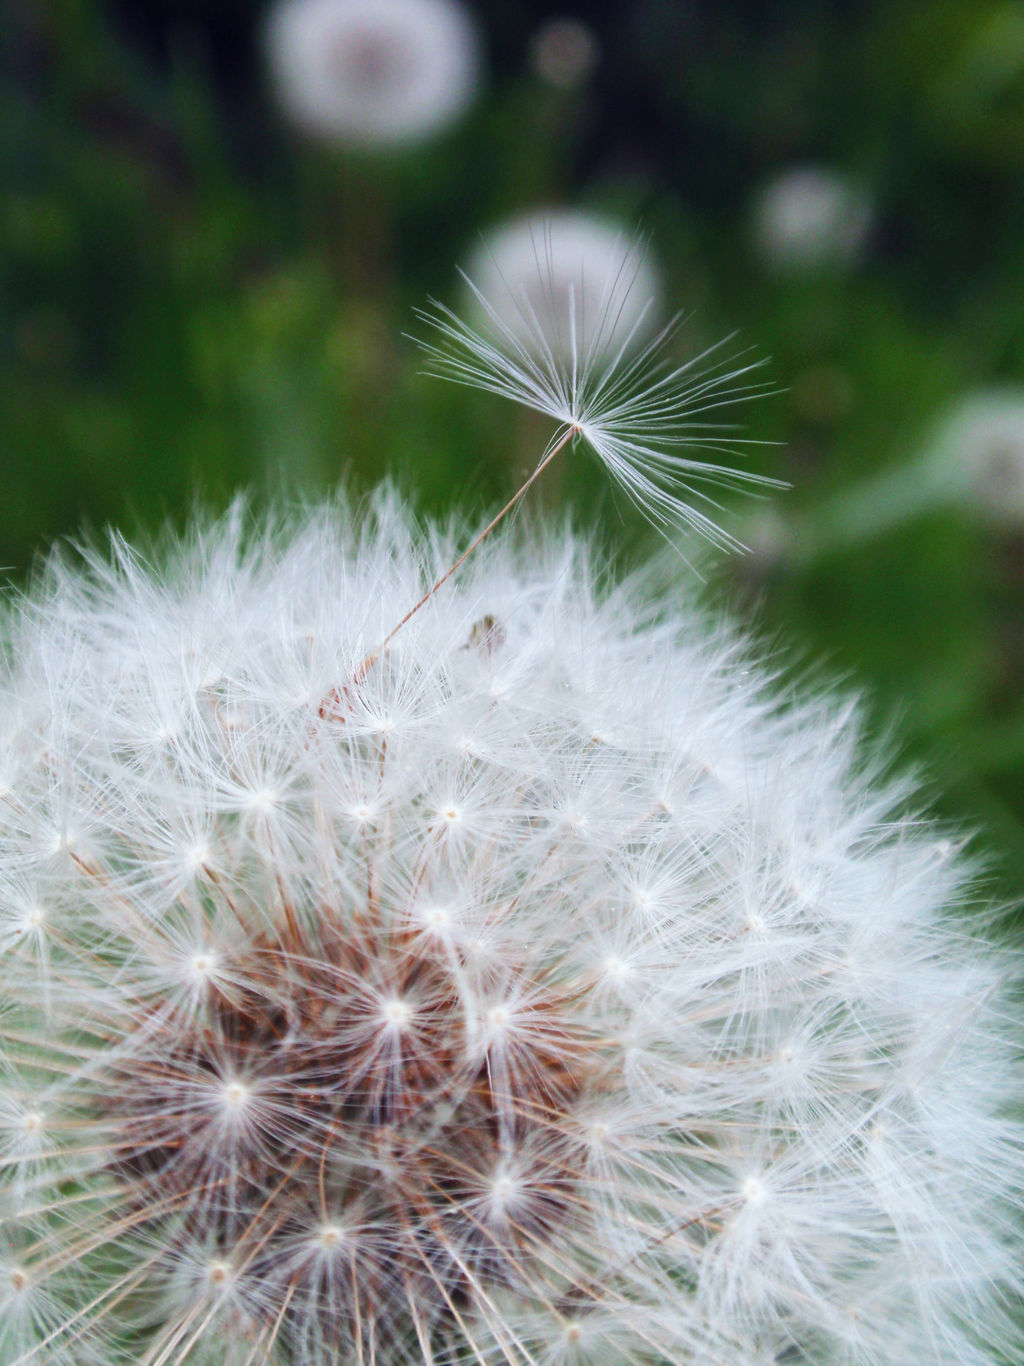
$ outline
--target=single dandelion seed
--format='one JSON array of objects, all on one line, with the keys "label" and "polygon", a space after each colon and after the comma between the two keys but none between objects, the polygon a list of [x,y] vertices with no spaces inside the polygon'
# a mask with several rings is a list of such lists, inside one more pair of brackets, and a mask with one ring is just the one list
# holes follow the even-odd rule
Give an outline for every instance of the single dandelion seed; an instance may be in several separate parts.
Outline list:
[{"label": "single dandelion seed", "polygon": [[466,272],[462,275],[482,321],[471,323],[437,300],[418,316],[434,330],[440,340],[418,342],[428,356],[432,374],[503,396],[560,424],[534,472],[513,501],[517,501],[545,466],[569,445],[586,445],[647,519],[663,529],[686,527],[725,547],[737,544],[699,504],[716,506],[704,485],[781,487],[779,481],[705,460],[706,453],[734,453],[746,440],[732,435],[713,414],[726,406],[764,392],[767,386],[749,379],[760,363],[732,364],[716,345],[679,364],[669,358],[668,343],[680,328],[679,316],[643,342],[655,301],[643,291],[648,278],[643,246],[619,235],[610,235],[595,263],[581,242],[573,246],[563,218],[527,222],[519,232],[530,245],[532,265],[510,276],[497,254],[486,288]]},{"label": "single dandelion seed", "polygon": [[417,315],[440,335],[441,342],[418,341],[436,375],[510,399],[560,423],[531,474],[509,500],[356,668],[352,680],[358,685],[401,630],[458,570],[522,499],[545,469],[570,446],[585,443],[645,517],[662,531],[687,527],[722,547],[741,548],[741,544],[695,503],[718,504],[700,485],[785,487],[782,481],[683,455],[682,450],[732,453],[748,440],[731,436],[707,414],[723,406],[762,394],[768,386],[745,379],[761,362],[740,366],[711,360],[719,348],[715,346],[678,366],[666,358],[666,346],[681,324],[680,314],[643,346],[639,343],[655,301],[637,290],[650,279],[642,245],[588,222],[581,232],[570,215],[529,221],[510,231],[509,263],[518,265],[527,239],[533,264],[510,282],[500,259],[494,262],[499,287],[488,291],[461,272],[484,321],[480,330],[438,301]]}]

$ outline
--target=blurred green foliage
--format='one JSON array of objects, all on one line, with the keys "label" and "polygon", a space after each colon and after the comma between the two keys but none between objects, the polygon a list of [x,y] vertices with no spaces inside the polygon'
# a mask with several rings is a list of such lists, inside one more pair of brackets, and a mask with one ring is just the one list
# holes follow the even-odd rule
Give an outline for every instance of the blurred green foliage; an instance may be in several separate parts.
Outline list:
[{"label": "blurred green foliage", "polygon": [[[392,474],[428,509],[489,503],[513,489],[547,434],[499,401],[423,378],[414,346],[404,338],[427,295],[456,299],[455,267],[492,223],[542,205],[590,206],[649,233],[671,305],[694,311],[682,344],[695,348],[730,332],[771,359],[770,374],[784,392],[741,413],[749,434],[777,444],[751,448],[750,466],[792,481],[792,492],[729,513],[755,553],[719,564],[714,589],[793,653],[868,691],[875,722],[894,723],[905,756],[924,760],[943,813],[980,831],[1007,892],[1024,887],[1024,528],[991,525],[964,505],[937,509],[829,549],[828,519],[846,489],[919,454],[931,424],[959,396],[990,382],[1024,383],[1024,10],[1013,0],[886,0],[873,4],[659,0],[570,12],[592,26],[602,54],[592,79],[570,90],[546,85],[528,64],[530,38],[553,7],[506,0],[476,4],[489,63],[485,87],[466,119],[432,143],[379,158],[311,144],[286,127],[265,80],[261,10],[241,0],[135,3],[15,0],[8,23],[0,97],[4,191],[0,214],[1,561],[16,582],[54,537],[111,522],[131,529],[186,518],[197,497],[217,507],[241,486],[262,494],[317,491],[342,477],[357,488]],[[845,270],[773,271],[755,247],[750,208],[757,189],[777,169],[811,161],[854,175],[877,207],[868,250]],[[617,546],[644,542],[631,513],[584,460],[568,467],[543,496],[581,504],[583,517],[605,519]]]}]

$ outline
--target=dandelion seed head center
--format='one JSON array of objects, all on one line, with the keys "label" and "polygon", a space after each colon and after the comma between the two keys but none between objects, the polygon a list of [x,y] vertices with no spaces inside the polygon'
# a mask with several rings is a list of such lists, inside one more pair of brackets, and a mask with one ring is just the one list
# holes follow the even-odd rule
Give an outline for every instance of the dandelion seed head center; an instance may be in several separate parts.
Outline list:
[{"label": "dandelion seed head center", "polygon": [[27,1273],[23,1268],[16,1266],[9,1270],[8,1277],[11,1288],[16,1293],[24,1291],[27,1287],[29,1283],[29,1277]]},{"label": "dandelion seed head center", "polygon": [[403,1029],[411,1023],[414,1013],[412,1006],[407,1001],[395,998],[386,1002],[382,1009],[382,1018],[385,1024],[399,1030]]},{"label": "dandelion seed head center", "polygon": [[206,841],[198,841],[187,850],[186,857],[186,865],[195,872],[210,862],[211,850]]},{"label": "dandelion seed head center", "polygon": [[452,923],[452,915],[448,908],[441,906],[430,906],[423,911],[422,918],[424,925],[429,929],[436,932],[448,929]]},{"label": "dandelion seed head center", "polygon": [[233,1269],[230,1262],[222,1258],[213,1258],[208,1264],[206,1270],[207,1279],[212,1287],[219,1289],[226,1287],[233,1278]]},{"label": "dandelion seed head center", "polygon": [[744,1200],[748,1205],[757,1206],[763,1204],[767,1194],[765,1186],[759,1178],[752,1176],[745,1179],[741,1187],[741,1194]]},{"label": "dandelion seed head center", "polygon": [[602,970],[604,975],[616,982],[620,982],[631,974],[631,965],[619,955],[609,954],[602,961]]},{"label": "dandelion seed head center", "polygon": [[328,1223],[320,1227],[317,1231],[315,1241],[324,1251],[335,1251],[346,1239],[346,1229],[338,1223]]},{"label": "dandelion seed head center", "polygon": [[240,1081],[234,1080],[225,1084],[223,1088],[223,1098],[225,1105],[229,1111],[241,1111],[246,1107],[251,1097],[250,1088]]},{"label": "dandelion seed head center", "polygon": [[371,96],[380,100],[389,90],[402,87],[415,69],[415,62],[402,35],[395,31],[386,31],[373,26],[361,30],[356,28],[334,41],[331,46],[329,66],[336,80],[354,96]]},{"label": "dandelion seed head center", "polygon": [[[213,1257],[204,1274],[208,1285],[224,1288],[256,1248],[261,1277],[299,1278],[337,1278],[325,1314],[351,1314],[353,1296],[377,1295],[380,1255],[395,1263],[396,1275],[415,1276],[428,1320],[470,1295],[483,1266],[500,1283],[525,1256],[516,1231],[529,1226],[538,1256],[569,1216],[572,1173],[583,1169],[584,1127],[574,1116],[601,1076],[593,1046],[559,991],[531,988],[528,1030],[508,1049],[502,1036],[514,1017],[511,1001],[499,1000],[483,1010],[484,1038],[474,1034],[474,1018],[445,940],[408,931],[359,931],[352,922],[343,934],[326,911],[261,944],[233,966],[228,982],[213,977],[188,1026],[169,1013],[178,1041],[169,1051],[164,1030],[156,1027],[120,1059],[121,1083],[109,1106],[117,1143],[112,1165],[140,1211],[199,1188],[204,1197],[189,1208],[189,1232],[203,1248],[237,1248],[237,1255]],[[507,1166],[509,1145],[552,1148],[550,1157],[531,1161],[529,1184]],[[362,1257],[334,1258],[359,1228],[372,1230]],[[196,1104],[197,1086],[214,1086],[216,1113]],[[435,904],[424,917],[446,922],[451,912]],[[494,1079],[491,1052],[501,1049],[500,1083]],[[329,1218],[309,1210],[312,1191]],[[376,1253],[373,1229],[390,1250]]]},{"label": "dandelion seed head center", "polygon": [[506,1204],[514,1195],[518,1188],[518,1183],[506,1172],[494,1178],[492,1185],[492,1193],[496,1202]]},{"label": "dandelion seed head center", "polygon": [[188,968],[191,975],[199,979],[205,979],[211,976],[216,970],[218,963],[218,956],[213,950],[204,949],[192,955],[188,964]]}]

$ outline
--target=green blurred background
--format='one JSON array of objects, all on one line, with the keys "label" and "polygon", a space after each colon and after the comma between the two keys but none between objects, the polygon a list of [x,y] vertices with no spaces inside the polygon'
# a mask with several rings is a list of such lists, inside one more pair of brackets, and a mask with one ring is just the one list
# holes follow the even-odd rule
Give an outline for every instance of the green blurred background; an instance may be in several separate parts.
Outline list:
[{"label": "green blurred background", "polygon": [[[1024,8],[1014,0],[881,0],[877,3],[640,0],[604,8],[492,0],[472,6],[484,57],[477,96],[457,123],[398,149],[331,145],[290,128],[267,76],[266,9],[240,0],[13,0],[6,11],[0,109],[4,193],[0,213],[0,564],[16,584],[54,537],[115,522],[130,532],[187,518],[197,499],[219,507],[240,487],[260,498],[396,477],[423,509],[482,508],[511,493],[549,433],[499,400],[425,378],[416,348],[403,336],[429,295],[457,301],[456,267],[496,223],[542,207],[578,207],[649,234],[667,304],[692,313],[679,354],[730,333],[765,357],[778,393],[741,411],[747,434],[777,444],[749,448],[748,466],[792,482],[791,492],[729,506],[730,522],[752,553],[713,561],[711,595],[750,618],[789,663],[868,691],[873,722],[895,738],[903,759],[923,761],[938,812],[973,831],[993,859],[993,881],[1009,898],[1024,888],[1024,518],[1001,491],[979,501],[959,475],[933,497],[928,453],[947,414],[975,391],[1024,389]],[[849,180],[871,212],[861,248],[782,262],[757,227],[758,193],[781,172],[810,163]],[[623,501],[583,460],[569,462],[539,497],[568,503],[628,556],[654,543]],[[570,17],[591,61],[560,75],[538,56],[553,17]],[[1004,480],[1024,484],[1024,417],[998,452]]]}]

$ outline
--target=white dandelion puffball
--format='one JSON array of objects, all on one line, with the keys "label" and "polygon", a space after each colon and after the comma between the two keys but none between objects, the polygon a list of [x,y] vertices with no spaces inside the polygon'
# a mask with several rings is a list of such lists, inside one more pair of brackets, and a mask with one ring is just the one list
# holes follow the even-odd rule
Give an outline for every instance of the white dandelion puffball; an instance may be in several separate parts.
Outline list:
[{"label": "white dandelion puffball", "polygon": [[655,329],[662,293],[659,277],[648,253],[632,234],[602,218],[583,211],[563,210],[533,214],[505,223],[488,233],[472,256],[466,272],[481,297],[487,300],[492,316],[476,308],[481,327],[501,336],[505,346],[511,338],[535,356],[546,352],[566,362],[574,352],[594,358],[613,356],[622,348],[646,341]]},{"label": "white dandelion puffball", "polygon": [[548,20],[537,30],[530,42],[530,64],[537,75],[550,86],[565,90],[574,90],[584,85],[592,75],[599,62],[600,48],[594,31],[580,20],[570,17],[556,17]]},{"label": "white dandelion puffball", "polygon": [[984,515],[996,522],[1016,527],[1024,524],[1024,390],[1005,388],[979,391],[964,398],[945,420],[935,436],[928,458],[939,479],[953,497],[967,496]]},{"label": "white dandelion puffball", "polygon": [[851,265],[865,248],[874,218],[873,204],[864,191],[839,171],[819,166],[796,166],[783,171],[761,189],[754,204],[754,230],[756,248],[769,265],[782,270],[810,270]]},{"label": "white dandelion puffball", "polygon": [[250,529],[240,512],[144,559],[124,548],[61,561],[5,609],[0,795],[0,1360],[6,1365],[571,1366],[939,1366],[1020,1360],[1009,1308],[1024,1150],[1008,1109],[1020,1092],[1006,1020],[1006,963],[961,918],[966,872],[949,843],[904,812],[906,793],[862,764],[849,709],[826,701],[780,702],[747,648],[678,597],[652,601],[649,582],[603,583],[586,549],[566,533],[496,534],[380,649],[379,645],[465,541],[411,520],[387,492],[370,508],[329,507]]},{"label": "white dandelion puffball", "polygon": [[476,26],[468,10],[456,0],[281,0],[272,13],[268,31],[270,60],[280,101],[287,115],[304,131],[326,140],[368,148],[393,146],[429,138],[456,120],[470,104],[479,81],[480,57]]}]

